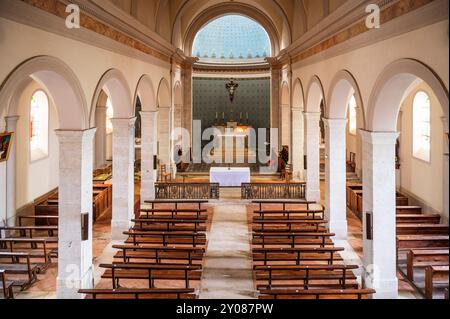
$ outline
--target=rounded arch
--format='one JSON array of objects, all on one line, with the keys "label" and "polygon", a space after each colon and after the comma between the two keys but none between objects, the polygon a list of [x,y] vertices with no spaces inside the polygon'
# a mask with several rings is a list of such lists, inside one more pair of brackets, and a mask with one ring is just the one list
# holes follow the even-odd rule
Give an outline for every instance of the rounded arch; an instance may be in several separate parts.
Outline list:
[{"label": "rounded arch", "polygon": [[168,81],[164,78],[163,77],[160,81],[158,88],[157,99],[157,103],[158,107],[171,107],[171,101],[170,86]]},{"label": "rounded arch", "polygon": [[326,110],[326,117],[332,119],[345,119],[347,115],[348,104],[350,99],[352,95],[354,95],[358,106],[362,109],[363,123],[363,127],[365,127],[365,118],[363,100],[360,91],[359,86],[355,78],[349,71],[345,70],[340,70],[334,77],[332,81],[330,86],[330,90],[327,98],[328,104]]},{"label": "rounded arch", "polygon": [[134,108],[132,104],[131,92],[128,84],[123,74],[118,69],[111,69],[102,75],[102,76],[96,87],[92,101],[91,107],[90,122],[93,127],[95,124],[95,112],[99,97],[103,91],[107,94],[111,101],[112,106],[114,110],[114,118],[130,118],[134,116]]},{"label": "rounded arch", "polygon": [[143,75],[139,80],[136,88],[133,105],[136,105],[137,100],[139,97],[142,107],[142,111],[155,111],[157,108],[156,97],[153,85],[151,78],[147,75]]},{"label": "rounded arch", "polygon": [[[238,3],[228,2],[209,7],[197,15],[197,17],[189,25],[182,41],[183,48],[182,49],[187,56],[191,56],[192,52],[192,47],[195,37],[199,30],[211,21],[223,16],[231,14],[238,14],[252,19],[261,25],[266,31],[269,36],[272,48],[272,56],[276,56],[280,51],[280,41],[281,37],[271,19],[261,10],[253,6],[241,3],[237,4]],[[289,36],[290,39],[290,30],[288,30]]]},{"label": "rounded arch", "polygon": [[57,110],[59,121],[59,129],[64,130],[83,130],[89,127],[88,118],[87,103],[80,82],[73,71],[62,61],[54,57],[48,56],[38,56],[25,61],[12,71],[2,85],[0,91],[0,114],[7,116],[16,115],[19,101],[22,92],[30,82],[31,78],[43,86],[49,94],[55,105]]},{"label": "rounded arch", "polygon": [[320,113],[321,111],[320,105],[322,100],[326,108],[325,97],[322,83],[319,78],[319,77],[315,75],[311,80],[309,84],[308,89],[306,100],[306,112],[315,112]]},{"label": "rounded arch", "polygon": [[300,79],[298,78],[297,78],[294,83],[293,88],[293,95],[292,108],[304,110],[304,93],[303,86]]},{"label": "rounded arch", "polygon": [[448,99],[448,90],[445,86],[442,81],[431,68],[419,61],[411,59],[402,59],[389,64],[381,73],[376,81],[375,85],[370,97],[368,111],[368,130],[373,131],[395,132],[397,129],[397,121],[400,107],[402,102],[415,86],[422,81],[426,83],[432,90],[437,99],[441,105],[446,118],[448,119],[449,102]]}]

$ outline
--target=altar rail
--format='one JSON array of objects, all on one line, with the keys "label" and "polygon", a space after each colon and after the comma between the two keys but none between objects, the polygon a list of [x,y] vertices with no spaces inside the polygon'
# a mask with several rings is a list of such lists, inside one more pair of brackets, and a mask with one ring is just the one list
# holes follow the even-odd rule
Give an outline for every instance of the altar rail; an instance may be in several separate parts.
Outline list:
[{"label": "altar rail", "polygon": [[244,199],[305,199],[305,195],[306,183],[242,183],[241,188],[241,198]]},{"label": "altar rail", "polygon": [[219,199],[220,192],[219,183],[190,183],[155,183],[155,193],[156,199]]}]

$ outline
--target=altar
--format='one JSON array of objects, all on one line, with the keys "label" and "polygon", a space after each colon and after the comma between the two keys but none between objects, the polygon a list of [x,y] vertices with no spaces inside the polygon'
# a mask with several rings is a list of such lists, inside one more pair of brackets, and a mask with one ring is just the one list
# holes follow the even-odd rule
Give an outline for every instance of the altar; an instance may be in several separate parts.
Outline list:
[{"label": "altar", "polygon": [[210,170],[210,183],[218,183],[222,186],[229,187],[240,187],[242,183],[250,183],[250,167],[229,167],[231,168],[223,167],[212,167]]}]

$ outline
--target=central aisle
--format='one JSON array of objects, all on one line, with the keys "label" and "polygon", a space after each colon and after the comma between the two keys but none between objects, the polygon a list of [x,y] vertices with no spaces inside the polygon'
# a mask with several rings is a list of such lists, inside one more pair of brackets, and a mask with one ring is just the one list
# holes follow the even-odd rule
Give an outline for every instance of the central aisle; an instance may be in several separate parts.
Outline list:
[{"label": "central aisle", "polygon": [[248,226],[246,206],[241,204],[227,201],[218,203],[214,208],[214,212],[204,264],[204,268],[199,297],[201,299],[246,299],[255,297],[255,292],[253,288],[252,266],[251,257],[250,236]]}]

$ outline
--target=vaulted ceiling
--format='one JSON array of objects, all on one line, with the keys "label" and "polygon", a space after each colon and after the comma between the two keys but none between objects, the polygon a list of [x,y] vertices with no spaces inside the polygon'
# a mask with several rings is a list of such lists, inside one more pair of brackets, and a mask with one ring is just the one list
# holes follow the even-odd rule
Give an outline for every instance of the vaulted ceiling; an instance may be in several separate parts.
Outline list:
[{"label": "vaulted ceiling", "polygon": [[246,15],[258,21],[268,32],[272,40],[276,42],[274,54],[287,47],[307,31],[348,0],[108,0],[118,7],[135,18],[140,22],[189,55],[193,39],[198,30],[212,19],[225,14],[234,13]]}]

